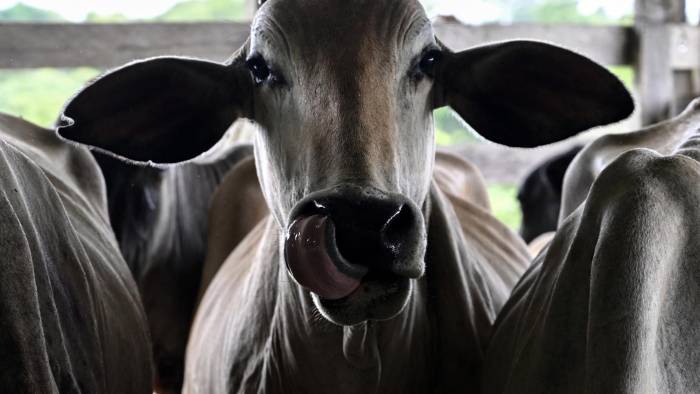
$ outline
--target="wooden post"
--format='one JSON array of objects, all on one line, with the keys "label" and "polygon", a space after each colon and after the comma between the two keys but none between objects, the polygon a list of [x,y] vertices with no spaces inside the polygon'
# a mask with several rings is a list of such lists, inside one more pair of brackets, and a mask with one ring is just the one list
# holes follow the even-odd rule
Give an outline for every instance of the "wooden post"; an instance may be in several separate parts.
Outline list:
[{"label": "wooden post", "polygon": [[636,67],[636,80],[639,93],[638,104],[641,108],[641,117],[643,125],[655,123],[668,118],[678,112],[676,100],[676,78],[680,86],[685,86],[682,74],[675,78],[672,63],[672,28],[670,24],[685,22],[685,0],[635,0],[635,26],[638,32],[639,44],[639,52]]},{"label": "wooden post", "polygon": [[246,0],[246,5],[248,12],[249,19],[252,19],[260,5],[260,0]]}]

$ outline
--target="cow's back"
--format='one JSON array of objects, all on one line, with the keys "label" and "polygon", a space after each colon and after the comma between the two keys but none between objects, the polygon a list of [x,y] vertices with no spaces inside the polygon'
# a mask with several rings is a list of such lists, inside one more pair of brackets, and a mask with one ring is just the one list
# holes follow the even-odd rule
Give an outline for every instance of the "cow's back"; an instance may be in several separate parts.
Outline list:
[{"label": "cow's back", "polygon": [[3,356],[0,369],[0,386],[13,392],[82,392],[127,393],[150,392],[151,382],[150,348],[145,320],[135,285],[119,252],[107,218],[104,188],[98,168],[87,150],[67,145],[56,138],[52,132],[7,115],[0,115],[0,247],[4,262],[0,267],[0,321],[2,335],[0,346]]},{"label": "cow's back", "polygon": [[593,183],[607,166],[626,151],[637,148],[648,148],[664,155],[671,154],[690,138],[694,135],[700,121],[700,99],[694,99],[683,112],[676,117],[630,133],[604,135],[585,146],[572,162],[564,178],[559,216],[559,225],[585,201]]}]

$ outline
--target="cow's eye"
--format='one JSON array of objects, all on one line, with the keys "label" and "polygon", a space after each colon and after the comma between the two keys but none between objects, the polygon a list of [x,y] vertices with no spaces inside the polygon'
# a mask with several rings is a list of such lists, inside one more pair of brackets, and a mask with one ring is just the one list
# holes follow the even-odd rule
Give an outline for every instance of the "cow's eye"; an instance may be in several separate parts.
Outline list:
[{"label": "cow's eye", "polygon": [[260,54],[255,54],[246,60],[246,64],[252,75],[254,79],[256,84],[260,84],[266,81],[271,75],[271,71],[264,58]]},{"label": "cow's eye", "polygon": [[424,54],[419,63],[419,68],[422,73],[431,77],[435,77],[435,69],[441,58],[442,54],[439,50],[435,49],[431,49]]}]

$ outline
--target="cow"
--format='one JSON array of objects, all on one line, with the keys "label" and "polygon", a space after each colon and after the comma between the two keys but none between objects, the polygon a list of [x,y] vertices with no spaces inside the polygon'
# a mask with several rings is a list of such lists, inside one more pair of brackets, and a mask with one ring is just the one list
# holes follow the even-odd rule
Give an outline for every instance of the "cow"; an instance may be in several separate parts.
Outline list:
[{"label": "cow", "polygon": [[478,204],[465,200],[453,205],[432,180],[435,147],[432,110],[449,105],[486,138],[509,146],[530,147],[559,141],[591,127],[621,120],[630,114],[635,104],[621,82],[601,66],[574,52],[545,43],[516,40],[453,53],[436,39],[430,23],[418,0],[270,0],[261,7],[253,22],[249,41],[225,64],[171,57],[135,62],[106,74],[78,93],[65,109],[59,135],[131,160],[165,164],[187,161],[212,147],[235,118],[247,118],[256,122],[255,168],[270,215],[240,242],[213,277],[197,309],[186,356],[184,392],[346,393],[367,392],[473,392],[478,389],[483,357],[494,319],[530,260],[523,241]]},{"label": "cow", "polygon": [[649,126],[635,132],[619,134],[607,134],[586,145],[582,152],[571,164],[564,179],[561,209],[559,215],[559,222],[561,222],[577,209],[586,199],[592,185],[604,169],[620,155],[631,149],[640,148],[648,148],[664,155],[670,155],[683,143],[688,139],[694,136],[694,127],[697,123],[700,115],[700,98],[691,102],[682,113],[672,119]]},{"label": "cow", "polygon": [[252,147],[248,144],[221,145],[206,155],[186,164],[165,168],[135,165],[97,151],[92,151],[105,179],[110,221],[116,235],[122,253],[137,283],[149,323],[155,364],[155,387],[159,393],[180,393],[184,368],[184,356],[189,330],[195,307],[207,248],[208,213],[211,196],[225,174],[239,162],[253,156]]},{"label": "cow", "polygon": [[109,223],[104,185],[99,168],[87,149],[62,142],[52,130],[44,129],[10,115],[0,114],[0,279],[0,391],[11,393],[151,393],[152,366],[148,328],[136,285],[121,255]]},{"label": "cow", "polygon": [[517,196],[522,212],[522,223],[519,231],[525,242],[530,243],[541,234],[554,231],[557,227],[561,203],[563,182],[565,173],[571,162],[584,146],[577,145],[554,156],[539,164],[527,175],[519,188]]},{"label": "cow", "polygon": [[567,172],[562,213],[572,210],[563,220],[549,247],[539,255],[514,290],[496,323],[486,356],[483,393],[596,393],[600,392],[631,393],[681,393],[700,392],[699,354],[700,327],[697,308],[700,301],[700,244],[696,237],[700,219],[700,133],[700,101],[695,101],[678,117],[633,133],[604,136],[586,146]]}]

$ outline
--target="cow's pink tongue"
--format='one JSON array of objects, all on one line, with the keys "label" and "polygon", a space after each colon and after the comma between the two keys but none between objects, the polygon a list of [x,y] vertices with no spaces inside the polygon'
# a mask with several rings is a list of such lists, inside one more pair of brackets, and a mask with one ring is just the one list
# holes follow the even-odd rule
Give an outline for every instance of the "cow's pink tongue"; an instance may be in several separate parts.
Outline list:
[{"label": "cow's pink tongue", "polygon": [[348,296],[360,286],[361,280],[347,275],[341,272],[328,254],[326,238],[328,227],[333,225],[326,216],[314,215],[294,221],[290,227],[285,244],[286,263],[289,270],[299,284],[323,298],[331,300],[339,299]]}]

